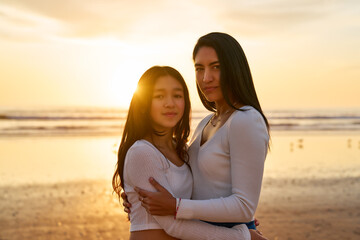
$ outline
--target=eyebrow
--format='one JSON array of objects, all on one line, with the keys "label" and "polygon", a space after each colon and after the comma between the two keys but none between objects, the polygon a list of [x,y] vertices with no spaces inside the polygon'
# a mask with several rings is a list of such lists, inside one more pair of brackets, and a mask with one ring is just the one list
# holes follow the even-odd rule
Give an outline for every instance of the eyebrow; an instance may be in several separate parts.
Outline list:
[{"label": "eyebrow", "polygon": [[[163,88],[157,88],[159,89],[154,89],[154,91],[167,91]],[[175,91],[183,91],[183,89],[181,88],[175,88],[171,90]]]},{"label": "eyebrow", "polygon": [[[213,61],[215,62],[211,62],[209,65],[211,66],[216,64],[220,64],[219,61]],[[203,64],[197,63],[195,63],[195,67],[199,66],[203,66]]]}]

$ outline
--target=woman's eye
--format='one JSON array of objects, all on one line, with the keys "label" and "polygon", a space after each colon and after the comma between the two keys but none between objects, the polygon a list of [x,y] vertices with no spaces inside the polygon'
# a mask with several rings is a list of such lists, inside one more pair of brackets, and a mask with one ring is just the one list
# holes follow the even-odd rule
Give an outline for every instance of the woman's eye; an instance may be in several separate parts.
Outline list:
[{"label": "woman's eye", "polygon": [[220,69],[220,65],[214,65],[213,68],[216,69]]},{"label": "woman's eye", "polygon": [[198,72],[203,71],[203,68],[195,68],[195,71]]},{"label": "woman's eye", "polygon": [[173,96],[176,98],[183,98],[183,96],[179,94]]}]

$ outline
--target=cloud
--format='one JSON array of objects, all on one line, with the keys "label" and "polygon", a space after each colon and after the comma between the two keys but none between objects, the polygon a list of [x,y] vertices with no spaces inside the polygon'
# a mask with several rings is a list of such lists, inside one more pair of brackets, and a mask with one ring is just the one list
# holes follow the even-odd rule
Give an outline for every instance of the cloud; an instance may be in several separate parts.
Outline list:
[{"label": "cloud", "polygon": [[[76,0],[54,0],[50,1],[46,0],[2,0],[0,3],[0,19],[5,20],[9,26],[26,27],[26,25],[32,25],[35,23],[19,12],[21,12],[27,15],[39,16],[50,21],[57,22],[58,27],[48,33],[61,37],[88,38],[102,36],[110,36],[118,38],[125,38],[129,36],[136,38],[139,34],[157,36],[173,34],[185,31],[192,26],[187,22],[199,12],[194,11],[195,7],[190,2],[184,3],[176,1],[156,0],[151,1],[143,0],[134,2],[113,0],[94,0],[90,1]],[[4,9],[14,9],[18,10],[9,12],[4,15],[1,11],[2,7]],[[40,21],[35,21],[38,27],[44,24]]]},{"label": "cloud", "polygon": [[47,39],[52,38],[89,38],[106,37],[135,42],[139,39],[147,38],[149,42],[176,36],[200,35],[212,31],[224,31],[254,39],[260,37],[274,37],[283,36],[298,37],[304,34],[312,34],[316,31],[329,19],[338,17],[340,23],[349,11],[359,6],[356,0],[343,1],[339,0],[259,0],[249,1],[227,0],[220,2],[216,0],[187,0],[183,1],[167,0],[155,0],[151,1],[143,0],[132,1],[120,0],[93,0],[89,1],[73,0],[0,0],[0,27],[0,34],[2,39],[7,38],[23,40],[37,38]]},{"label": "cloud", "polygon": [[[229,32],[235,32],[250,37],[267,36],[272,35],[272,36],[285,34],[289,35],[298,36],[297,32],[298,28],[307,28],[316,29],[311,25],[322,24],[326,21],[334,19],[338,19],[338,23],[342,21],[341,17],[355,8],[359,9],[359,4],[354,0],[345,1],[337,0],[295,0],[291,1],[285,0],[274,0],[270,1],[266,0],[246,1],[224,1],[220,4],[214,0],[197,0],[197,3],[210,9],[214,17],[223,24],[224,28]],[[354,16],[356,14],[350,14]]]},{"label": "cloud", "polygon": [[39,15],[34,14],[29,12],[22,9],[4,5],[0,5],[0,39],[9,41],[14,42],[28,42],[39,41],[45,39],[48,35],[56,32],[60,28],[59,24],[55,21],[46,17]]},{"label": "cloud", "polygon": [[[102,0],[96,0],[85,2],[81,0],[55,0],[51,1],[43,0],[28,0],[24,1],[18,0],[2,0],[0,3],[0,19],[8,25],[2,24],[0,30],[4,33],[7,29],[12,28],[41,27],[48,22],[56,22],[58,26],[55,30],[47,29],[43,29],[45,33],[56,35],[60,37],[91,37],[107,35],[115,35],[120,36],[127,32],[131,32],[132,25],[144,14],[148,11],[155,10],[153,4],[160,4],[162,0],[156,1],[141,1],[136,4],[128,4],[128,1]],[[143,7],[141,11],[137,6],[138,3]]]}]

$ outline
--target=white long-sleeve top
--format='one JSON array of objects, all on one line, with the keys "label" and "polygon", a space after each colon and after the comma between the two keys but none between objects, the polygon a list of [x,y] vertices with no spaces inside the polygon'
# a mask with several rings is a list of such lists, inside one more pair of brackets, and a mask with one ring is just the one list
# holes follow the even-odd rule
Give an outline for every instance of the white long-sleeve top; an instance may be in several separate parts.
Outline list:
[{"label": "white long-sleeve top", "polygon": [[263,175],[264,163],[267,153],[269,137],[266,125],[261,115],[257,110],[250,106],[245,106],[240,109],[246,111],[234,111],[224,125],[219,128],[215,134],[202,145],[201,144],[202,133],[204,128],[209,121],[212,115],[205,117],[199,124],[194,133],[189,147],[190,165],[192,170],[194,182],[192,196],[192,200],[185,199],[181,201],[177,214],[177,218],[182,219],[198,219],[215,222],[248,222],[253,220],[259,199]]},{"label": "white long-sleeve top", "polygon": [[149,182],[149,178],[153,177],[175,197],[188,198],[191,196],[192,188],[192,178],[191,173],[186,164],[178,167],[165,158],[163,154],[154,146],[149,142],[145,140],[139,140],[130,147],[126,155],[124,167],[124,174],[125,192],[127,193],[128,199],[132,204],[130,219],[131,222],[130,231],[137,231],[149,229],[164,229],[167,234],[180,239],[235,239],[250,240],[250,232],[244,224],[235,226],[234,228],[228,228],[215,226],[196,220],[175,220],[173,216],[152,216],[146,212],[138,198],[138,194],[134,191],[134,187],[137,186],[143,189],[151,191],[157,191]]}]

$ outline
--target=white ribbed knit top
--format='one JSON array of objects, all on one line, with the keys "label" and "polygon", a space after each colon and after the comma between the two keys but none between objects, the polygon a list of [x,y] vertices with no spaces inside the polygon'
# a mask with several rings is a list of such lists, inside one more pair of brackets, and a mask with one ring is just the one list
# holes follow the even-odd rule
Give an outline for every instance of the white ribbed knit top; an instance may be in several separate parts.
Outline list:
[{"label": "white ribbed knit top", "polygon": [[215,134],[201,146],[201,140],[203,129],[209,121],[212,115],[205,117],[199,124],[193,135],[189,148],[190,164],[192,170],[194,182],[193,189],[192,200],[182,200],[177,214],[177,218],[186,219],[198,219],[215,222],[248,222],[253,220],[254,214],[258,204],[263,176],[264,163],[267,153],[269,137],[265,123],[262,116],[257,110],[250,106],[243,106],[241,111],[234,111],[224,125],[219,128]]},{"label": "white ribbed knit top", "polygon": [[149,142],[145,140],[139,140],[133,144],[128,151],[125,159],[124,174],[125,192],[127,193],[128,199],[132,204],[130,216],[131,226],[129,231],[137,231],[151,229],[164,229],[166,233],[174,237],[181,239],[237,239],[250,240],[250,235],[246,225],[239,225],[233,228],[227,228],[215,226],[196,220],[175,220],[173,216],[153,216],[147,213],[138,199],[138,195],[134,190],[135,186],[151,191],[156,191],[154,187],[147,181],[151,177],[155,178],[160,184],[176,197],[186,198],[190,198],[192,190],[192,176],[188,167],[185,163],[180,167],[178,167],[165,158],[163,154],[154,146]]}]

